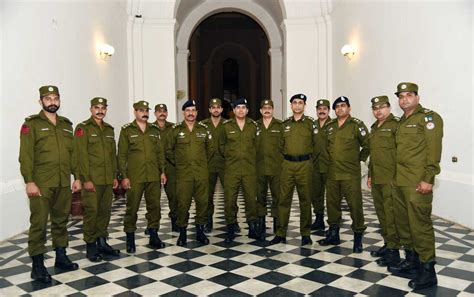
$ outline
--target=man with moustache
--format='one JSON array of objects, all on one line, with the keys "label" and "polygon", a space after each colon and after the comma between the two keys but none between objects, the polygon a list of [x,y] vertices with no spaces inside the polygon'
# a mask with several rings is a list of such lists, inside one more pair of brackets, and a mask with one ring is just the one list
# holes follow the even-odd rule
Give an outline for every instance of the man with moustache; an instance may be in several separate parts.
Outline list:
[{"label": "man with moustache", "polygon": [[304,114],[307,98],[305,94],[297,94],[290,97],[291,108],[294,115],[283,121],[283,137],[281,149],[284,159],[282,165],[280,180],[280,193],[278,207],[278,229],[275,237],[271,240],[271,244],[286,243],[286,236],[289,223],[289,219],[294,189],[296,188],[300,204],[300,223],[301,245],[313,244],[310,236],[311,228],[311,209],[312,175],[313,168],[312,161],[316,136],[316,128],[314,119]]},{"label": "man with moustache", "polygon": [[340,243],[339,232],[339,226],[342,220],[341,202],[343,197],[346,199],[352,220],[352,229],[354,233],[353,253],[362,253],[362,238],[365,228],[362,200],[361,181],[361,161],[365,162],[368,157],[369,153],[367,129],[364,123],[357,118],[353,118],[350,114],[351,109],[348,97],[341,96],[334,101],[332,107],[335,110],[337,118],[330,121],[326,128],[325,141],[329,156],[329,166],[327,184],[327,198],[328,220],[329,228],[324,239],[317,241],[322,245],[337,245]]},{"label": "man with moustache", "polygon": [[436,175],[440,173],[440,162],[442,149],[443,121],[439,114],[431,110],[422,107],[419,103],[418,87],[415,83],[403,82],[397,85],[396,95],[399,100],[399,105],[404,113],[400,120],[396,136],[396,178],[397,194],[395,198],[396,227],[401,238],[412,237],[414,251],[405,245],[406,259],[397,265],[389,266],[389,272],[399,272],[416,271],[416,276],[407,284],[414,289],[422,289],[437,285],[437,278],[434,266],[436,262],[434,229],[431,218],[434,180]]},{"label": "man with moustache", "polygon": [[102,260],[101,254],[116,256],[119,255],[120,251],[112,248],[106,241],[108,234],[107,230],[110,219],[113,194],[113,189],[118,188],[118,181],[116,177],[117,171],[116,146],[114,128],[109,124],[104,121],[107,111],[107,99],[100,97],[96,97],[91,100],[91,108],[90,106],[91,117],[87,120],[77,125],[75,132],[74,145],[75,152],[77,155],[77,164],[80,178],[83,185],[81,196],[84,209],[83,230],[84,240],[86,243],[86,257],[93,262],[98,262]]},{"label": "man with moustache", "polygon": [[283,126],[281,121],[273,117],[274,105],[273,100],[262,100],[260,104],[260,111],[262,118],[257,121],[260,131],[257,147],[257,172],[258,182],[257,205],[257,212],[261,236],[265,238],[266,226],[267,202],[267,196],[268,188],[270,188],[272,201],[271,208],[271,215],[273,218],[273,232],[275,233],[277,228],[278,214],[278,203],[280,180],[281,165],[283,157],[280,151],[280,147],[282,139]]},{"label": "man with moustache", "polygon": [[373,113],[376,120],[371,127],[371,131],[369,136],[370,154],[370,158],[367,185],[371,191],[377,216],[381,227],[381,234],[384,240],[384,245],[376,251],[371,251],[371,256],[380,258],[376,261],[378,265],[383,266],[398,264],[400,260],[399,252],[400,242],[395,225],[395,216],[393,202],[393,182],[395,177],[396,157],[396,150],[395,137],[400,118],[394,116],[391,112],[390,102],[387,96],[378,96],[371,99]]},{"label": "man with moustache", "polygon": [[175,125],[170,133],[166,142],[166,156],[169,161],[176,166],[176,173],[177,181],[180,185],[177,190],[178,210],[178,218],[177,223],[180,233],[177,243],[178,247],[186,244],[187,240],[187,228],[189,217],[189,211],[193,197],[196,205],[196,240],[203,244],[208,244],[209,240],[204,233],[204,225],[207,221],[208,185],[208,161],[214,152],[212,136],[206,125],[201,123],[196,122],[197,113],[195,101],[190,99],[183,104],[182,108],[184,116],[184,121]]},{"label": "man with moustache", "polygon": [[[204,232],[208,233],[212,232],[213,228],[214,200],[215,189],[218,177],[221,184],[224,185],[224,169],[225,161],[222,155],[216,152],[212,155],[208,165],[209,177],[209,191],[207,211],[207,221],[204,228]],[[220,130],[224,121],[222,117],[223,108],[221,99],[217,98],[210,99],[209,113],[212,116],[200,122],[206,125],[212,136],[213,147],[217,149],[218,144],[217,142]]]},{"label": "man with moustache", "polygon": [[160,184],[164,185],[166,183],[164,154],[158,126],[148,123],[149,113],[149,102],[141,100],[133,104],[135,119],[133,122],[124,125],[121,129],[118,146],[118,168],[123,177],[122,186],[127,192],[127,199],[126,212],[124,218],[124,230],[127,238],[126,249],[128,253],[134,253],[136,250],[134,234],[136,230],[137,212],[139,208],[141,199],[144,194],[145,197],[147,212],[146,216],[147,220],[147,227],[150,237],[149,244],[152,248],[159,249],[164,247],[164,243],[159,239],[158,232],[161,217],[160,200],[161,193]]},{"label": "man with moustache", "polygon": [[43,283],[49,283],[53,280],[44,265],[44,255],[47,251],[45,245],[47,240],[46,236],[48,219],[50,216],[52,243],[56,254],[55,267],[66,271],[77,270],[79,265],[71,261],[66,254],[68,242],[67,224],[71,206],[71,188],[70,177],[72,173],[75,178],[72,187],[72,192],[80,191],[81,185],[78,173],[74,165],[73,156],[73,132],[72,123],[66,118],[56,114],[60,106],[60,95],[57,86],[47,85],[39,89],[40,98],[39,102],[43,109],[38,114],[32,115],[25,119],[20,132],[20,149],[19,156],[20,168],[26,187],[26,193],[29,199],[30,215],[30,225],[28,237],[28,252],[33,261],[31,278]]},{"label": "man with moustache", "polygon": [[316,112],[318,118],[315,122],[316,127],[314,131],[316,133],[315,150],[315,157],[313,160],[313,188],[312,201],[313,211],[315,215],[315,221],[311,226],[311,230],[322,231],[325,229],[324,216],[324,201],[326,184],[328,167],[328,154],[324,142],[324,131],[327,125],[332,120],[329,116],[330,101],[326,99],[321,99],[317,101]]},{"label": "man with moustache", "polygon": [[[177,219],[178,204],[176,196],[176,169],[167,158],[166,161],[166,172],[167,182],[165,186],[165,191],[168,199],[169,207],[169,216],[171,220],[173,232],[179,232],[178,227],[176,223]],[[156,119],[155,124],[159,127],[160,131],[160,136],[163,143],[163,147],[166,148],[166,142],[167,136],[172,129],[174,123],[169,122],[167,121],[168,113],[166,104],[160,103],[155,106],[155,115]]]},{"label": "man with moustache", "polygon": [[225,215],[227,227],[225,242],[230,243],[234,240],[236,228],[238,207],[237,206],[237,197],[239,192],[239,188],[242,187],[245,204],[246,219],[249,227],[248,238],[259,239],[259,229],[257,225],[256,199],[257,193],[256,152],[256,144],[259,131],[258,126],[256,122],[247,117],[248,112],[247,99],[241,98],[234,101],[234,110],[235,118],[224,121],[220,134],[218,143],[220,153],[225,157],[225,178],[224,187]]}]

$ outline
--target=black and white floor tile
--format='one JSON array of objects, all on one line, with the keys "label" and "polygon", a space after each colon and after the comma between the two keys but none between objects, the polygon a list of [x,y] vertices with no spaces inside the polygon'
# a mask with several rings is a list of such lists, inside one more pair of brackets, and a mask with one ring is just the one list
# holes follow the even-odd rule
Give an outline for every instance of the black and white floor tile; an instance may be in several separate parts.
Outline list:
[{"label": "black and white floor tile", "polygon": [[[243,200],[239,199],[240,209],[239,220],[242,231],[233,244],[224,243],[225,224],[223,210],[223,190],[218,186],[216,197],[215,229],[209,236],[211,244],[203,246],[194,241],[194,228],[191,224],[188,230],[188,243],[186,247],[176,246],[177,233],[172,233],[169,219],[166,196],[162,195],[162,226],[159,233],[160,237],[167,245],[164,249],[154,250],[147,247],[148,238],[143,232],[146,225],[144,204],[140,207],[138,228],[136,235],[137,251],[134,255],[125,253],[125,235],[121,229],[125,207],[124,199],[115,200],[110,225],[109,244],[122,251],[119,258],[109,258],[99,263],[92,263],[85,258],[85,247],[82,237],[82,221],[71,221],[69,228],[70,241],[67,254],[81,266],[78,271],[64,272],[54,268],[54,253],[48,240],[49,252],[46,256],[45,264],[54,280],[49,286],[30,280],[31,261],[26,251],[27,235],[21,234],[0,244],[0,296],[64,296],[148,296],[152,295],[179,296],[211,295],[216,296],[298,296],[303,295],[326,296],[417,296],[421,295],[440,296],[474,296],[474,232],[439,218],[433,217],[436,235],[438,287],[413,292],[408,286],[408,278],[390,274],[385,268],[377,266],[369,252],[383,245],[370,193],[364,192],[364,211],[368,227],[364,237],[364,253],[352,254],[352,234],[347,208],[344,213],[344,222],[341,228],[341,245],[323,247],[316,244],[321,235],[312,234],[314,245],[301,247],[299,231],[299,207],[296,198],[293,205],[286,244],[269,245],[247,238],[247,230],[243,215]],[[274,236],[268,228],[269,240]]]}]

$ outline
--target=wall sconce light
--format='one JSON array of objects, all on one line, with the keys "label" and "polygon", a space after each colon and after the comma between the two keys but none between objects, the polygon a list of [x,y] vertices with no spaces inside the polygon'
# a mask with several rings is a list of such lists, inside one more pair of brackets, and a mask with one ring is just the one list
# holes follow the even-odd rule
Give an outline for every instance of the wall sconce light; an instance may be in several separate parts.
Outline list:
[{"label": "wall sconce light", "polygon": [[352,45],[346,44],[341,49],[341,54],[346,57],[350,60],[355,54],[355,50]]},{"label": "wall sconce light", "polygon": [[113,55],[115,51],[114,47],[108,44],[103,44],[99,46],[99,55],[101,59],[106,60]]}]

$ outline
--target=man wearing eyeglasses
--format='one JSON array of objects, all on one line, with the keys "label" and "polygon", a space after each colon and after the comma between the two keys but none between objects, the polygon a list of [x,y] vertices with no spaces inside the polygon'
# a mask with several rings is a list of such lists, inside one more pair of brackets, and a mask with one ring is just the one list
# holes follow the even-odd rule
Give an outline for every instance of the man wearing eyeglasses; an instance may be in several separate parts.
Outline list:
[{"label": "man wearing eyeglasses", "polygon": [[395,227],[393,201],[393,188],[392,183],[395,176],[396,158],[395,134],[399,123],[399,118],[394,116],[391,112],[391,108],[389,100],[387,96],[378,96],[371,99],[373,114],[376,120],[371,127],[371,131],[369,136],[370,158],[367,185],[371,190],[377,216],[380,223],[381,230],[381,234],[384,240],[384,245],[376,251],[371,251],[371,256],[380,258],[375,262],[381,266],[396,264],[400,261],[399,251],[400,243]]}]

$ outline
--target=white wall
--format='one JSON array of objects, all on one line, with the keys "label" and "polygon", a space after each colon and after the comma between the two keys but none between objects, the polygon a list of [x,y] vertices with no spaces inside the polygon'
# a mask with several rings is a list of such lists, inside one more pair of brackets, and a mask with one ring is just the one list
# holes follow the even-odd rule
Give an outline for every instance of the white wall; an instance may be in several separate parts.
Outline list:
[{"label": "white wall", "polygon": [[[433,213],[474,229],[473,180],[473,133],[474,123],[472,115],[473,109],[473,26],[472,22],[473,12],[472,1],[463,1],[341,1],[336,4],[331,16],[333,21],[334,74],[333,89],[334,97],[345,95],[351,99],[353,116],[361,118],[368,126],[374,121],[370,109],[370,98],[378,95],[387,94],[391,99],[394,114],[401,115],[394,92],[399,81],[415,81],[420,87],[421,104],[440,113],[444,120],[443,156],[441,164],[442,172],[437,179],[435,193]],[[336,52],[346,43],[352,43],[356,48],[356,55],[349,61]],[[451,163],[451,156],[459,157],[457,163]]]},{"label": "white wall", "polygon": [[[107,120],[116,127],[116,134],[120,133],[120,126],[128,120],[128,96],[127,77],[126,2],[118,1],[82,1],[76,2],[56,1],[52,2],[42,1],[3,1],[1,9],[1,74],[1,138],[0,153],[1,162],[0,191],[0,241],[27,229],[29,225],[29,214],[28,203],[24,190],[24,184],[19,171],[18,157],[19,143],[19,129],[26,116],[40,112],[38,89],[43,84],[56,84],[59,88],[62,98],[60,113],[76,123],[90,117],[88,109],[90,99],[95,96],[102,96],[109,99],[109,111]],[[115,46],[115,54],[106,62],[98,58],[97,45],[104,42]]]}]

